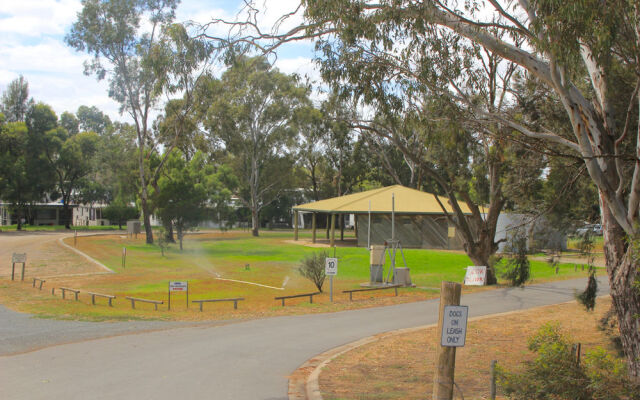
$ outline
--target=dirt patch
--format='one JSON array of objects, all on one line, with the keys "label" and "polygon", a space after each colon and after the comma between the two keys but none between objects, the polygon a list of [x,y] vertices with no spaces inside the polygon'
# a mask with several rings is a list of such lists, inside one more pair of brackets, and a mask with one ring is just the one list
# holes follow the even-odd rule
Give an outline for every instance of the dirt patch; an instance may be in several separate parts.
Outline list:
[{"label": "dirt patch", "polygon": [[[598,327],[597,322],[611,306],[609,297],[598,299],[595,312],[588,313],[574,302],[566,304],[543,307],[524,312],[514,313],[469,322],[466,346],[457,350],[456,365],[456,383],[462,391],[465,399],[489,399],[490,365],[491,360],[497,360],[499,364],[510,369],[518,368],[522,361],[533,358],[527,347],[527,338],[543,324],[549,321],[559,321],[564,330],[582,345],[583,351],[588,351],[599,345],[614,352],[612,342]],[[422,399],[431,397],[436,345],[439,341],[434,327],[414,332],[384,337],[373,343],[365,345],[338,357],[322,370],[319,382],[324,400],[339,399]],[[454,398],[463,398],[456,394]]]},{"label": "dirt patch", "polygon": [[12,253],[27,253],[27,259],[25,275],[29,277],[39,277],[74,274],[82,274],[105,271],[80,255],[63,247],[58,241],[62,238],[72,236],[72,233],[62,232],[31,232],[27,233],[13,232],[1,232],[0,237],[0,277],[10,277],[12,265],[11,260]]}]

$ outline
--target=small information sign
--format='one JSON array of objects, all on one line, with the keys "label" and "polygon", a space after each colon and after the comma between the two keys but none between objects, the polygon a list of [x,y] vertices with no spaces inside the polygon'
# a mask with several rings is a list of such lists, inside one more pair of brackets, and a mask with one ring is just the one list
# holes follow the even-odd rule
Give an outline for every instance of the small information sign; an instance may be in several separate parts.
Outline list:
[{"label": "small information sign", "polygon": [[448,347],[462,347],[465,345],[468,311],[468,306],[445,306],[443,320],[441,338],[441,346]]},{"label": "small information sign", "polygon": [[25,253],[13,253],[12,256],[12,263],[26,263],[26,258],[27,254]]},{"label": "small information sign", "polygon": [[466,272],[464,280],[464,285],[474,285],[481,286],[486,284],[486,280],[487,266],[470,266],[466,268]]},{"label": "small information sign", "polygon": [[172,292],[184,292],[188,290],[188,282],[186,281],[171,281],[169,285],[169,290]]},{"label": "small information sign", "polygon": [[326,258],[325,261],[325,275],[330,276],[332,276],[337,275],[338,269],[338,259],[336,258]]}]

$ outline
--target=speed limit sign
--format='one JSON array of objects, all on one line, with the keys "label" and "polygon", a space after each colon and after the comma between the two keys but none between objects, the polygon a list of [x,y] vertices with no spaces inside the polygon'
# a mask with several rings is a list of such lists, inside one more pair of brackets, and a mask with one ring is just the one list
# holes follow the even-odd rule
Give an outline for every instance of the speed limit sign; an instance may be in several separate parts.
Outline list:
[{"label": "speed limit sign", "polygon": [[330,276],[337,275],[338,269],[338,259],[336,258],[326,258],[325,261],[325,275]]}]

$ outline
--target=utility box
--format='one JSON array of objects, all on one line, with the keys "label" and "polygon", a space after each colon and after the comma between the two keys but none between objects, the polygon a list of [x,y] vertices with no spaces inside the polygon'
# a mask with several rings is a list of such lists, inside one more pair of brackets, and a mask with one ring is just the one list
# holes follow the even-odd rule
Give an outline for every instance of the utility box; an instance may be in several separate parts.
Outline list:
[{"label": "utility box", "polygon": [[383,270],[385,262],[385,246],[381,245],[372,245],[370,249],[370,280],[371,284],[383,282]]},{"label": "utility box", "polygon": [[409,268],[397,268],[395,269],[394,280],[394,284],[397,285],[401,285],[407,287],[412,286],[412,284],[410,276],[410,272]]},{"label": "utility box", "polygon": [[131,220],[127,221],[127,233],[131,235],[137,234],[141,233],[141,222],[137,220]]},{"label": "utility box", "polygon": [[385,246],[381,245],[372,245],[370,249],[370,265],[384,265],[385,263]]}]

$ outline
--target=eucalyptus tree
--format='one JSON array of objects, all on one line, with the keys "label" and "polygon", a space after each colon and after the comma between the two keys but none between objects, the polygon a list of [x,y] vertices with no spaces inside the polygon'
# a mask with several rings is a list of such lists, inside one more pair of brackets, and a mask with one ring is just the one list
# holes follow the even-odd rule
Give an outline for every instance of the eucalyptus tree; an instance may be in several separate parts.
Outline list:
[{"label": "eucalyptus tree", "polygon": [[90,131],[95,132],[101,135],[105,134],[110,129],[112,122],[108,115],[104,114],[98,107],[82,105],[77,108],[76,114],[78,129],[84,131]]},{"label": "eucalyptus tree", "polygon": [[208,209],[219,209],[229,202],[231,195],[231,191],[225,187],[223,176],[227,172],[223,169],[216,171],[214,165],[207,162],[205,155],[199,152],[195,153],[191,159],[187,160],[182,152],[174,149],[168,159],[167,167],[162,173],[157,185],[157,190],[152,190],[152,198],[156,206],[159,216],[164,222],[175,226],[180,248],[183,249],[183,240],[185,233],[206,218]]},{"label": "eucalyptus tree", "polygon": [[84,132],[73,135],[69,134],[65,129],[58,125],[57,117],[52,109],[47,105],[40,103],[30,109],[27,118],[27,124],[30,130],[30,135],[37,136],[43,151],[44,168],[48,168],[48,173],[52,174],[56,183],[55,187],[62,197],[63,215],[66,229],[70,229],[71,219],[71,212],[70,205],[74,191],[78,189],[83,179],[90,174],[95,166],[94,157],[99,147],[99,136],[94,132]]},{"label": "eucalyptus tree", "polygon": [[[479,107],[474,109],[480,122],[485,121],[490,125],[501,124],[518,133],[580,156],[598,191],[605,239],[604,250],[612,296],[618,318],[622,344],[632,377],[640,381],[640,333],[638,317],[640,313],[640,292],[637,288],[640,264],[633,244],[640,234],[640,146],[639,106],[640,72],[640,4],[632,0],[561,2],[553,0],[485,1],[446,2],[431,0],[421,2],[388,0],[375,1],[329,0],[303,0],[304,23],[287,32],[262,35],[240,33],[235,41],[254,42],[267,51],[281,45],[283,41],[319,37],[318,47],[329,62],[341,56],[368,60],[371,64],[385,66],[412,66],[416,56],[433,55],[420,77],[442,73],[437,67],[448,60],[457,43],[466,43],[513,62],[521,72],[539,81],[557,98],[572,129],[568,136],[543,124],[536,126],[517,114]],[[473,109],[473,97],[453,96]],[[459,95],[447,85],[441,87],[444,96]],[[252,19],[242,26],[257,27]],[[344,76],[347,80],[353,70],[347,69]],[[323,68],[330,70],[332,66],[328,61]],[[623,81],[626,85],[613,86],[618,81]]]},{"label": "eucalyptus tree", "polygon": [[42,164],[40,157],[42,148],[38,146],[34,147],[25,122],[5,122],[3,113],[0,113],[0,197],[4,202],[9,203],[13,213],[17,216],[17,230],[22,230],[22,220],[26,215],[29,204],[39,201],[44,195],[45,191],[49,189],[50,175],[38,168]]},{"label": "eucalyptus tree", "polygon": [[[147,243],[153,243],[153,234],[150,223],[149,187],[155,187],[168,156],[185,133],[185,119],[193,110],[193,92],[198,76],[202,75],[208,66],[207,61],[211,54],[207,45],[202,41],[191,39],[182,25],[173,23],[178,0],[85,0],[83,8],[66,39],[68,44],[80,51],[86,51],[95,57],[85,65],[85,74],[95,74],[100,80],[109,74],[110,96],[121,104],[121,111],[129,113],[134,122],[137,136],[140,201]],[[171,133],[154,130],[149,122],[153,108],[160,100],[163,94],[170,96],[182,93],[178,107],[168,108],[174,113]],[[158,164],[150,169],[145,161],[149,155],[163,151]]]},{"label": "eucalyptus tree", "polygon": [[150,115],[162,92],[162,84],[165,76],[157,73],[152,60],[153,50],[160,40],[162,29],[173,21],[178,0],[84,0],[82,9],[65,40],[69,45],[77,50],[89,53],[93,58],[85,63],[85,75],[95,74],[99,80],[109,77],[109,96],[120,103],[120,111],[128,113],[134,122],[137,136],[140,201],[147,243],[153,243],[153,233],[151,229],[148,187],[152,180],[157,179],[159,170],[149,171],[145,169],[145,155],[149,147],[155,147],[156,143],[149,123]]},{"label": "eucalyptus tree", "polygon": [[206,112],[205,126],[214,140],[219,140],[230,155],[229,162],[233,165],[241,184],[237,193],[243,204],[251,210],[252,234],[258,237],[260,221],[259,216],[261,209],[278,198],[283,189],[290,187],[294,162],[293,157],[297,133],[293,121],[296,110],[309,105],[307,94],[308,89],[298,83],[295,77],[284,74],[273,68],[262,58],[237,57],[232,60],[230,66],[219,80],[211,80],[207,91],[209,98],[202,103],[207,105]]},{"label": "eucalyptus tree", "polygon": [[73,135],[79,133],[79,121],[74,114],[66,111],[60,115],[59,125],[66,130],[68,134]]},{"label": "eucalyptus tree", "polygon": [[3,112],[6,122],[24,122],[28,109],[34,104],[34,100],[29,98],[29,90],[28,83],[24,77],[21,74],[18,78],[10,82],[0,98],[0,112]]}]

